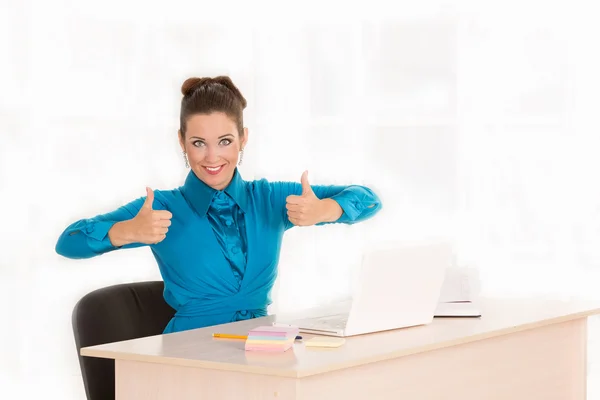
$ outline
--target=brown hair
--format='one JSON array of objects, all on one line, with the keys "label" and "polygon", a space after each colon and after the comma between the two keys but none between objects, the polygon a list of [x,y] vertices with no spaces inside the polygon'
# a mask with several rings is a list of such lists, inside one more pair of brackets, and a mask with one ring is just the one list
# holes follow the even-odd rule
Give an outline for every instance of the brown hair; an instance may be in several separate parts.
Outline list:
[{"label": "brown hair", "polygon": [[243,111],[247,104],[245,99],[239,90],[228,76],[218,76],[213,78],[209,77],[205,77],[199,78],[195,77],[189,78],[183,83],[181,90],[183,97],[181,102],[180,121],[180,130],[182,137],[185,137],[187,119],[194,114],[209,114],[213,112],[223,112],[236,123],[239,135],[243,136]]}]

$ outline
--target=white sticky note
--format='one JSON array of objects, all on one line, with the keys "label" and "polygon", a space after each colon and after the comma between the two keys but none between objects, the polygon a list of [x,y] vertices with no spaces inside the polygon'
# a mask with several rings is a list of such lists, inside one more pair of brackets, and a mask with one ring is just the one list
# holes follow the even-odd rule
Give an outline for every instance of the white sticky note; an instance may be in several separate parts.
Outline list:
[{"label": "white sticky note", "polygon": [[327,337],[317,336],[305,341],[304,342],[305,346],[310,347],[338,347],[342,346],[345,342],[345,338]]}]

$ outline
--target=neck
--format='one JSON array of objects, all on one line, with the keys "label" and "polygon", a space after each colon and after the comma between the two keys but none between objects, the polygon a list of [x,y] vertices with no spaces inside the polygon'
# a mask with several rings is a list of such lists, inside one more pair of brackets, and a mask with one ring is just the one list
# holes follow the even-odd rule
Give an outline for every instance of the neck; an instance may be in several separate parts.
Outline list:
[{"label": "neck", "polygon": [[218,185],[211,185],[206,182],[200,178],[196,173],[196,175],[198,178],[200,180],[208,186],[215,190],[220,191],[225,189],[232,181],[235,174],[235,169],[234,172],[227,180],[222,183]]}]

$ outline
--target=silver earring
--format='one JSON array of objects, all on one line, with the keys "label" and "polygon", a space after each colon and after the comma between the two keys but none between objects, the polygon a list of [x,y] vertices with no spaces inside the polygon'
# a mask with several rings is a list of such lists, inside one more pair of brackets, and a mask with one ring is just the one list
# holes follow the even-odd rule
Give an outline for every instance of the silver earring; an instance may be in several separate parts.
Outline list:
[{"label": "silver earring", "polygon": [[185,167],[188,168],[189,168],[189,164],[186,154],[186,152],[184,151],[182,152],[185,164]]},{"label": "silver earring", "polygon": [[242,164],[244,151],[242,148],[239,154],[239,158],[238,165],[241,165]]}]

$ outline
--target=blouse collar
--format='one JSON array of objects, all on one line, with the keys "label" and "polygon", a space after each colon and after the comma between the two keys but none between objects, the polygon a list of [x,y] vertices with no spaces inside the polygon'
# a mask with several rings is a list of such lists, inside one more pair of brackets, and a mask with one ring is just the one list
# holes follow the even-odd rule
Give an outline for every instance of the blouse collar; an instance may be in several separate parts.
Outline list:
[{"label": "blouse collar", "polygon": [[[182,188],[183,195],[197,213],[202,217],[206,215],[213,198],[218,191],[209,186],[199,179],[193,171],[190,171]],[[245,182],[240,175],[238,169],[236,168],[232,179],[226,188],[221,190],[231,197],[245,214],[247,211],[248,196],[245,185]]]}]

